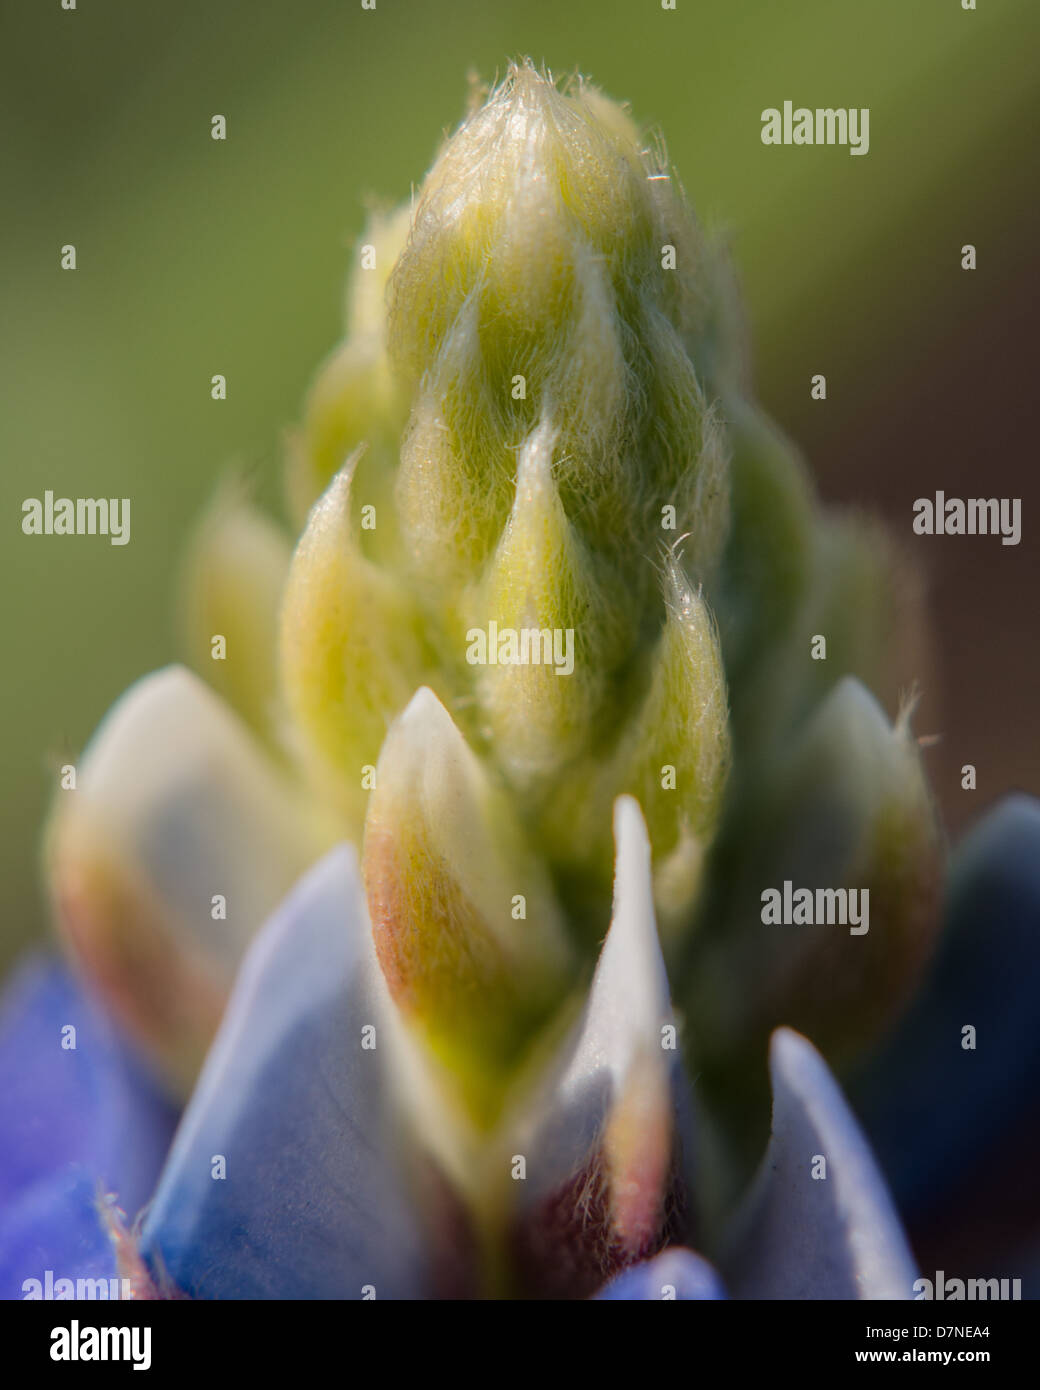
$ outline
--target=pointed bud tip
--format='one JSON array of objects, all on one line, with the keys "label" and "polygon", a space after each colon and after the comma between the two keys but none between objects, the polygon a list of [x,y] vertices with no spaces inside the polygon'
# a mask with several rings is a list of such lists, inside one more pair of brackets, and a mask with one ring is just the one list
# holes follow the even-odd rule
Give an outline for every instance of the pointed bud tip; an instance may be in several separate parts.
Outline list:
[{"label": "pointed bud tip", "polygon": [[569,978],[570,960],[561,915],[543,866],[530,850],[510,804],[433,691],[422,686],[392,725],[381,752],[365,825],[364,874],[376,953],[393,1000],[457,1083],[461,1095],[480,1124],[493,1117],[504,1101],[505,1079],[559,999]]}]

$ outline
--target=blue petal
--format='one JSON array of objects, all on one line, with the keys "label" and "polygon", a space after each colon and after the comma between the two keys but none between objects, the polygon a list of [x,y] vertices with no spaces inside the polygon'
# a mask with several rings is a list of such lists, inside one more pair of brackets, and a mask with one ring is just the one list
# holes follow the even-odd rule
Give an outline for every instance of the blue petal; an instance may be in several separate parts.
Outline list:
[{"label": "blue petal", "polygon": [[859,1127],[821,1056],[805,1038],[787,1028],[773,1033],[770,1049],[770,1070],[773,1089],[772,1134],[763,1163],[731,1233],[720,1267],[735,1297],[750,1299],[912,1299],[916,1270],[891,1199]]},{"label": "blue petal", "polygon": [[602,1288],[595,1298],[599,1300],[650,1301],[654,1300],[707,1301],[725,1300],[727,1295],[721,1280],[714,1268],[699,1255],[680,1247],[673,1247],[651,1259],[627,1269]]},{"label": "blue petal", "polygon": [[[115,1277],[115,1255],[97,1206],[99,1193],[115,1193],[120,1206],[132,1216],[152,1191],[175,1125],[175,1113],[119,1036],[63,965],[39,957],[24,963],[7,986],[0,1016],[0,1131],[4,1138],[0,1167],[0,1298],[22,1297],[25,1279],[42,1279],[49,1268],[56,1278]],[[62,1047],[63,1029],[75,1027],[75,1048]]]},{"label": "blue petal", "polygon": [[[164,1276],[194,1298],[361,1298],[364,1286],[373,1286],[377,1297],[413,1296],[425,1290],[424,1238],[396,1161],[405,1150],[389,1119],[390,1080],[382,1069],[387,1049],[379,1024],[381,1003],[354,853],[346,845],[327,854],[299,883],[249,948],[222,1024],[184,1117],[143,1232],[141,1248],[161,1285]],[[362,1050],[362,1027],[377,1024],[377,1049]],[[218,1155],[224,1158],[226,1177],[214,1177]]]},{"label": "blue petal", "polygon": [[[902,1210],[917,1223],[940,1204],[1001,1139],[1007,1142],[1040,1091],[1040,802],[1019,794],[1002,802],[967,835],[956,855],[951,876],[947,926],[931,973],[905,1022],[849,1090]],[[962,1029],[968,1024],[976,1028],[976,1050],[962,1048]]]}]

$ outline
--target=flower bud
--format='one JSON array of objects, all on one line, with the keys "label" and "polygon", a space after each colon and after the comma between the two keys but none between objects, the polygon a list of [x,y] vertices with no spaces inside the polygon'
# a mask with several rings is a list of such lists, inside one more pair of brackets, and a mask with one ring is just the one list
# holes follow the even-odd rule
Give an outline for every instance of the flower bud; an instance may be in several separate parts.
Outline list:
[{"label": "flower bud", "polygon": [[[927,678],[930,660],[918,577],[883,526],[868,517],[828,513],[816,518],[808,531],[796,491],[788,490],[795,476],[784,468],[781,440],[768,447],[768,435],[761,434],[759,464],[780,464],[770,483],[760,473],[761,503],[771,514],[773,537],[751,560],[754,529],[734,560],[748,577],[742,604],[750,618],[741,638],[728,644],[727,666],[734,690],[743,694],[734,701],[733,719],[743,764],[751,779],[740,791],[750,800],[757,799],[777,749],[785,747],[791,732],[832,688],[835,672],[859,679],[887,703],[896,706],[904,690]],[[731,581],[726,594],[739,594],[742,586]],[[759,614],[750,617],[757,594]]]},{"label": "flower bud", "polygon": [[602,809],[623,792],[636,798],[646,819],[654,856],[656,904],[666,932],[687,922],[700,882],[703,856],[714,835],[729,771],[730,746],[725,675],[713,619],[701,592],[692,590],[675,556],[667,558],[664,581],[666,612],[664,627],[646,663],[643,694],[619,736],[616,749],[606,761],[592,757],[556,789],[546,815],[549,853],[593,882],[610,862],[609,823]]},{"label": "flower bud", "polygon": [[724,449],[685,343],[703,308],[701,239],[692,216],[624,113],[583,83],[564,93],[527,63],[516,68],[447,143],[422,188],[409,240],[391,276],[389,353],[418,395],[403,453],[397,492],[402,528],[418,570],[448,608],[480,577],[511,515],[516,445],[549,420],[556,437],[554,474],[561,506],[578,534],[628,598],[627,642],[632,650],[653,627],[657,596],[652,560],[662,538],[662,511],[695,537],[690,562],[701,577],[714,568],[729,523]]},{"label": "flower bud", "polygon": [[713,619],[701,592],[691,589],[676,558],[670,556],[665,574],[667,620],[651,660],[649,689],[622,742],[617,759],[619,788],[636,796],[646,818],[656,863],[676,850],[686,835],[705,847],[712,839],[721,807],[729,763],[729,740],[725,675]]},{"label": "flower bud", "polygon": [[276,729],[276,669],[278,614],[292,550],[282,531],[246,499],[237,484],[221,489],[198,528],[185,563],[182,585],[181,619],[188,654],[196,671],[222,695],[261,738],[273,743]]},{"label": "flower bud", "polygon": [[[496,649],[476,652],[484,658],[475,670],[479,707],[487,723],[500,762],[520,788],[553,773],[585,750],[611,713],[603,709],[607,677],[619,658],[619,613],[624,611],[624,597],[607,576],[602,576],[565,514],[553,476],[554,432],[544,421],[521,447],[513,511],[490,565],[480,601],[475,607],[482,625],[467,632],[477,648],[493,643]],[[517,649],[498,655],[497,644],[503,634]]]},{"label": "flower bud", "polygon": [[529,850],[508,799],[489,776],[433,693],[421,688],[391,729],[381,753],[365,826],[363,868],[376,952],[394,1002],[454,1081],[478,1126],[488,1124],[502,1105],[505,1078],[519,1062],[539,1026],[545,1022],[569,980],[570,958],[560,914],[544,867]]},{"label": "flower bud", "polygon": [[[783,1021],[813,1036],[837,1063],[877,1037],[904,1003],[929,955],[937,926],[940,860],[937,825],[906,712],[892,727],[877,702],[857,680],[847,677],[833,687],[761,788],[760,797],[724,835],[698,931],[691,941],[688,1007],[707,1081],[734,1105],[746,1100],[734,1078],[760,1076],[753,1063],[773,1028]],[[712,1070],[725,1057],[722,1077]]]},{"label": "flower bud", "polygon": [[796,450],[764,414],[735,393],[725,397],[724,406],[732,449],[732,522],[718,582],[718,618],[732,695],[734,724],[753,733],[765,719],[774,724],[777,717],[775,679],[766,679],[772,697],[763,700],[761,672],[792,642],[792,632],[812,579],[814,502],[806,471]]},{"label": "flower bud", "polygon": [[291,563],[281,618],[281,668],[284,696],[300,756],[316,789],[334,805],[350,832],[359,833],[363,821],[373,773],[389,724],[403,708],[426,673],[426,652],[418,611],[405,586],[361,555],[350,509],[356,454],[337,475],[314,508]]},{"label": "flower bud", "polygon": [[290,441],[286,487],[291,511],[301,523],[312,504],[358,446],[365,442],[369,447],[359,468],[365,498],[385,513],[384,530],[373,533],[373,543],[382,537],[392,522],[391,481],[397,462],[399,439],[407,418],[407,401],[398,386],[386,355],[386,316],[384,299],[388,276],[406,240],[411,213],[409,203],[391,212],[372,212],[355,252],[357,260],[349,283],[346,339],[321,367],[306,400],[303,424]]},{"label": "flower bud", "polygon": [[895,539],[876,518],[840,515],[824,517],[816,529],[812,595],[806,621],[809,632],[828,636],[827,661],[802,663],[802,709],[816,701],[831,684],[825,668],[858,678],[884,702],[897,707],[906,690],[927,682],[930,665],[930,642],[924,621],[920,578]]}]

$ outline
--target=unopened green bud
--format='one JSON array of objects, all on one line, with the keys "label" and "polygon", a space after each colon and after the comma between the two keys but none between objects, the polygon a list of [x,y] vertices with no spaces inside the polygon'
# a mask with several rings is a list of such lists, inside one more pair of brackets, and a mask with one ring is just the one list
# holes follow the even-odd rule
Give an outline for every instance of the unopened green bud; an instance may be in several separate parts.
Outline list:
[{"label": "unopened green bud", "polygon": [[192,665],[247,721],[253,730],[270,743],[276,738],[277,644],[278,615],[292,550],[283,532],[250,502],[236,483],[222,488],[196,532],[183,572],[181,613],[185,644]]},{"label": "unopened green bud", "polygon": [[388,276],[406,240],[411,208],[407,204],[389,213],[373,212],[362,234],[348,288],[347,336],[321,368],[307,398],[302,426],[291,439],[286,485],[291,512],[302,522],[313,502],[360,444],[369,446],[358,470],[365,499],[385,512],[384,527],[370,536],[374,551],[383,537],[385,554],[394,513],[391,503],[393,473],[397,465],[400,437],[409,413],[407,398],[401,391],[387,358],[385,295]]},{"label": "unopened green bud", "polygon": [[362,556],[351,503],[355,455],[337,475],[314,508],[292,560],[281,617],[281,668],[284,698],[299,753],[313,784],[338,810],[348,831],[360,833],[382,743],[391,722],[404,708],[417,685],[427,678],[427,660],[419,611],[404,584]]},{"label": "unopened green bud", "polygon": [[894,708],[909,687],[926,681],[929,673],[929,640],[923,619],[920,580],[896,541],[876,518],[840,515],[823,517],[817,529],[813,574],[813,598],[807,606],[806,625],[809,632],[827,637],[827,660],[802,663],[802,672],[808,671],[801,698],[802,707],[815,701],[830,684],[827,671],[855,676]]},{"label": "unopened green bud", "polygon": [[713,571],[728,525],[728,489],[722,440],[685,344],[701,312],[703,262],[697,225],[663,169],[648,156],[626,114],[582,83],[564,94],[529,64],[513,68],[506,80],[449,140],[423,186],[409,239],[390,280],[390,356],[418,393],[397,484],[402,527],[417,568],[449,609],[482,574],[513,512],[517,446],[544,423],[555,435],[554,476],[561,506],[578,535],[611,569],[629,597],[628,649],[655,632],[658,600],[653,563],[669,525],[691,534],[690,563],[701,578]]},{"label": "unopened green bud", "polygon": [[[623,596],[598,566],[566,516],[553,475],[555,434],[544,422],[521,447],[513,509],[476,604],[469,610],[479,624],[467,632],[480,706],[502,764],[521,788],[559,770],[588,746],[602,725],[607,673],[618,659]],[[502,637],[517,648],[500,661],[497,647]]]},{"label": "unopened green bud", "polygon": [[593,758],[556,793],[548,812],[549,840],[572,846],[571,859],[590,878],[601,871],[610,847],[603,843],[610,826],[603,823],[602,806],[625,792],[636,798],[644,814],[653,851],[656,904],[665,933],[687,919],[699,885],[704,852],[713,839],[722,805],[730,759],[726,681],[714,621],[702,593],[691,588],[674,554],[666,559],[664,587],[665,625],[647,661],[644,692],[621,733],[614,753],[604,761]]},{"label": "unopened green bud", "polygon": [[376,952],[394,1002],[452,1078],[478,1126],[495,1118],[504,1100],[505,1081],[560,998],[570,978],[570,955],[563,921],[543,865],[529,849],[508,797],[498,788],[431,690],[421,689],[391,729],[381,755],[365,827],[363,867]]},{"label": "unopened green bud", "polygon": [[834,687],[761,785],[760,794],[721,843],[719,869],[704,907],[700,930],[692,939],[689,1010],[698,1055],[711,1078],[716,1061],[725,1056],[724,1076],[714,1077],[726,1104],[741,1102],[738,1078],[761,1077],[751,1062],[781,1019],[814,1037],[837,1063],[877,1037],[907,997],[930,953],[938,920],[940,845],[935,816],[906,712],[892,727],[874,697],[854,678],[845,678]]},{"label": "unopened green bud", "polygon": [[718,615],[738,737],[755,736],[765,723],[774,726],[780,714],[776,680],[762,674],[768,664],[789,647],[812,577],[813,555],[814,501],[807,473],[797,451],[769,419],[737,394],[726,395],[724,407],[732,449],[732,523],[720,573]]},{"label": "unopened green bud", "polygon": [[[759,489],[759,505],[771,505],[773,524],[772,556],[760,547],[757,561],[751,558],[752,544],[745,543],[736,559],[751,580],[740,601],[747,619],[739,632],[731,625],[727,655],[732,687],[743,695],[734,701],[734,725],[742,756],[741,795],[753,800],[760,796],[763,768],[768,776],[773,753],[834,684],[836,676],[855,676],[893,707],[907,688],[928,677],[930,645],[923,620],[919,580],[883,526],[870,518],[837,514],[803,518],[801,505],[777,472],[770,483],[763,475]],[[741,596],[741,587],[734,583],[725,590],[728,596]],[[756,617],[751,600],[760,594],[760,612]],[[774,452],[772,463],[782,463],[782,452]],[[732,621],[738,608],[728,607],[727,615]],[[766,583],[768,570],[773,572],[772,586]],[[749,543],[758,528],[749,529]],[[784,539],[784,554],[776,545]]]},{"label": "unopened green bud", "polygon": [[625,737],[618,754],[621,788],[637,797],[645,815],[656,858],[675,850],[683,828],[706,843],[713,835],[720,810],[729,761],[726,683],[715,625],[702,593],[691,588],[674,556],[667,563],[666,586],[667,620],[651,661],[649,690]]}]

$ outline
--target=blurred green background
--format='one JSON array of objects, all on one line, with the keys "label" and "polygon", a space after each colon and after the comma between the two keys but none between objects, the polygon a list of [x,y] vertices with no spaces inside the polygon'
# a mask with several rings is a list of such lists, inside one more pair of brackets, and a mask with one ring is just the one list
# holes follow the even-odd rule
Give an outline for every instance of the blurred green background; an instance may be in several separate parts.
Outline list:
[{"label": "blurred green background", "polygon": [[[37,867],[39,829],[62,762],[74,758],[111,702],[135,677],[175,656],[172,586],[184,538],[221,470],[235,462],[256,473],[262,497],[278,506],[282,431],[295,420],[311,373],[339,335],[344,272],[368,194],[398,199],[422,178],[440,135],[463,114],[468,70],[493,78],[510,56],[528,54],[560,73],[579,68],[663,131],[682,182],[708,225],[728,229],[748,300],[761,399],[805,449],[824,496],[878,508],[908,542],[913,498],[930,494],[1022,496],[1024,542],[1014,550],[994,540],[916,541],[930,584],[939,652],[918,729],[945,735],[926,756],[952,827],[1013,784],[1039,791],[1034,522],[1037,254],[1037,66],[1040,8],[1033,0],[980,0],[975,13],[950,0],[680,0],[674,13],[652,0],[380,0],[370,13],[356,0],[176,0],[80,0],[74,13],[52,0],[4,3],[0,47],[3,328],[0,365],[5,679],[0,690],[3,781],[0,963],[45,923]],[[97,537],[23,538],[20,503],[51,488],[59,495],[131,497],[132,542],[123,549]],[[841,148],[765,148],[759,140],[763,107],[796,104],[871,108],[871,153],[857,159]],[[959,791],[959,766],[978,764],[979,792]],[[826,372],[829,400],[810,401],[809,377]],[[978,245],[979,270],[960,271],[960,246]],[[59,270],[59,247],[77,245],[77,272]],[[210,400],[210,376],[227,374],[228,401]],[[227,116],[228,141],[210,140],[212,114]]]}]

